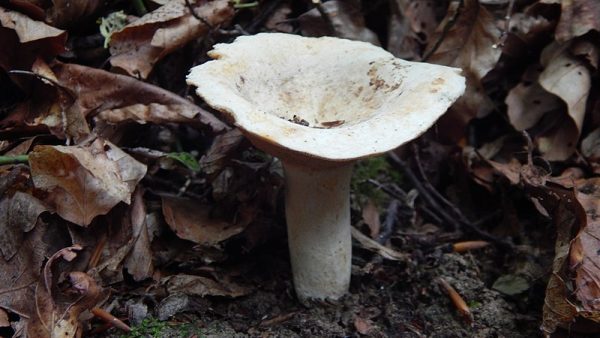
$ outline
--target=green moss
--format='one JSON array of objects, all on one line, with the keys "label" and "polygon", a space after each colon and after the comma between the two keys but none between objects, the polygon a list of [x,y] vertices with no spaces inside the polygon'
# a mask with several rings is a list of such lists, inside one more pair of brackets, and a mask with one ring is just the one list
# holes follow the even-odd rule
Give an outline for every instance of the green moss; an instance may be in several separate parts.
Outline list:
[{"label": "green moss", "polygon": [[150,337],[154,338],[163,337],[165,332],[168,328],[168,324],[155,318],[150,317],[145,319],[138,325],[132,328],[132,330],[126,335],[122,335],[121,338],[145,338]]},{"label": "green moss", "polygon": [[358,161],[355,166],[351,182],[351,190],[356,203],[363,205],[369,198],[377,204],[385,203],[389,198],[386,193],[382,191],[367,180],[373,179],[382,184],[391,183],[401,184],[402,178],[400,173],[391,167],[391,166],[383,156],[380,156]]}]

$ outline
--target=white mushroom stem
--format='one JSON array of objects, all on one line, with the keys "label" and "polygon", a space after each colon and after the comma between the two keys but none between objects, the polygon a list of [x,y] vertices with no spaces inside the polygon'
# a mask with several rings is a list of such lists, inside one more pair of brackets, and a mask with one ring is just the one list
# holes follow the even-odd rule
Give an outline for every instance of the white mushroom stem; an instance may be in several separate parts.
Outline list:
[{"label": "white mushroom stem", "polygon": [[338,299],[348,291],[351,272],[351,248],[350,203],[349,187],[352,170],[352,162],[342,163],[338,166],[327,168],[313,168],[284,161],[286,188],[285,203],[289,245],[295,290],[300,301],[304,302],[309,299]]}]

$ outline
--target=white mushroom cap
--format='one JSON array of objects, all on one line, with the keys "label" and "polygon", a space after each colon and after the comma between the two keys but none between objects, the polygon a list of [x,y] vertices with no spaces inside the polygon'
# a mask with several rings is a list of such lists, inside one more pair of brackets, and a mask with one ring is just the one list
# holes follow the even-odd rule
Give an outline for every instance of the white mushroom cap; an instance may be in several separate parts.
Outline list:
[{"label": "white mushroom cap", "polygon": [[386,152],[416,138],[427,130],[465,90],[465,80],[460,74],[460,69],[430,64],[404,61],[381,49],[368,43],[328,37],[311,38],[279,33],[263,33],[258,35],[238,37],[232,44],[217,44],[209,54],[214,60],[193,68],[187,79],[188,83],[197,86],[197,93],[212,107],[230,116],[234,122],[260,148],[268,148],[271,153],[284,159],[288,157],[313,157],[327,161],[344,162]]}]

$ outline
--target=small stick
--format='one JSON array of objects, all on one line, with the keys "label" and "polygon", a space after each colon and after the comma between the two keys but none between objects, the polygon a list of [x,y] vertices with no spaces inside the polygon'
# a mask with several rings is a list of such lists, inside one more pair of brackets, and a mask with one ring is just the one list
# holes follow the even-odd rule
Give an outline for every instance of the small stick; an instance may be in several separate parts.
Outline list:
[{"label": "small stick", "polygon": [[446,292],[453,303],[457,310],[461,315],[468,323],[472,325],[474,321],[473,316],[468,306],[460,294],[447,282],[443,278],[439,277],[438,282]]},{"label": "small stick", "polygon": [[394,231],[394,226],[396,222],[397,215],[397,211],[400,204],[397,199],[393,199],[390,203],[387,209],[386,216],[383,222],[382,226],[382,230],[378,236],[377,241],[381,244],[385,243],[390,238]]},{"label": "small stick", "polygon": [[427,61],[435,52],[439,48],[449,31],[451,27],[455,24],[464,5],[464,0],[460,0],[456,11],[452,17],[448,21],[444,27],[442,32],[439,38],[431,49],[423,56],[422,60]]},{"label": "small stick", "polygon": [[17,155],[13,156],[0,156],[0,165],[15,164],[22,164],[20,163],[28,164],[28,155]]},{"label": "small stick", "polygon": [[490,243],[486,241],[461,241],[463,242],[458,242],[453,244],[452,247],[454,252],[460,253],[468,251],[482,248],[490,245]]},{"label": "small stick", "polygon": [[313,5],[314,5],[324,20],[331,30],[333,35],[336,36],[338,35],[336,31],[335,27],[331,18],[327,13],[321,1],[322,0],[312,0]]},{"label": "small stick", "polygon": [[92,314],[97,317],[106,322],[126,332],[130,332],[131,328],[126,324],[125,323],[108,312],[100,308],[96,307],[95,307],[91,309]]}]

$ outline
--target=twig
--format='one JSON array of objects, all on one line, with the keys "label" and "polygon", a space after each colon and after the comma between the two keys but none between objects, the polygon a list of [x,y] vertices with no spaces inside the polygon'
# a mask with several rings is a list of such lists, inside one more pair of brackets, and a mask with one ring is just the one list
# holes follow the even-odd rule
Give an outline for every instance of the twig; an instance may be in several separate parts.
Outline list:
[{"label": "twig", "polygon": [[510,0],[508,4],[508,6],[506,14],[504,18],[505,20],[504,27],[500,34],[499,41],[499,43],[494,45],[495,48],[501,48],[503,47],[509,32],[510,28],[510,22],[512,15],[515,0]]},{"label": "twig", "polygon": [[377,241],[381,244],[385,243],[390,238],[394,231],[394,226],[396,222],[397,215],[397,211],[400,204],[397,199],[393,199],[390,203],[387,209],[386,216],[383,222],[382,226],[382,230],[378,236]]},{"label": "twig", "polygon": [[0,165],[16,164],[25,163],[23,164],[28,164],[28,155],[17,155],[13,156],[0,156]]},{"label": "twig", "polygon": [[268,19],[272,12],[276,10],[279,6],[283,0],[275,0],[270,2],[261,9],[260,13],[257,14],[253,20],[249,25],[245,27],[245,31],[252,33],[255,33],[256,29],[261,25],[262,25],[264,21]]},{"label": "twig", "polygon": [[312,0],[312,2],[315,7],[322,17],[325,22],[329,27],[334,37],[338,35],[336,31],[335,27],[331,18],[327,13],[321,1],[322,0]]},{"label": "twig", "polygon": [[460,0],[457,8],[455,13],[448,21],[444,27],[442,32],[440,36],[432,48],[423,55],[423,61],[426,61],[432,56],[442,43],[452,26],[455,24],[464,5],[464,0]]},{"label": "twig", "polygon": [[[449,209],[456,209],[457,214],[454,217],[447,212],[448,206],[441,206],[438,202],[432,195],[432,191],[436,192],[435,196],[441,196],[432,186],[431,189],[427,189],[405,162],[392,152],[389,152],[388,155],[394,165],[400,169],[419,192],[420,196],[426,204],[432,207],[445,223],[451,226],[453,231],[456,231],[460,229],[466,229],[475,234],[482,239],[492,242],[505,249],[513,249],[513,244],[502,239],[496,237],[480,229],[474,224],[467,220],[457,208],[448,201],[444,199],[448,205],[453,206]],[[458,220],[454,218],[458,216]]]},{"label": "twig", "polygon": [[92,314],[97,317],[106,322],[126,332],[130,332],[131,328],[126,324],[125,323],[108,312],[100,308],[96,307],[95,307],[91,309]]}]

